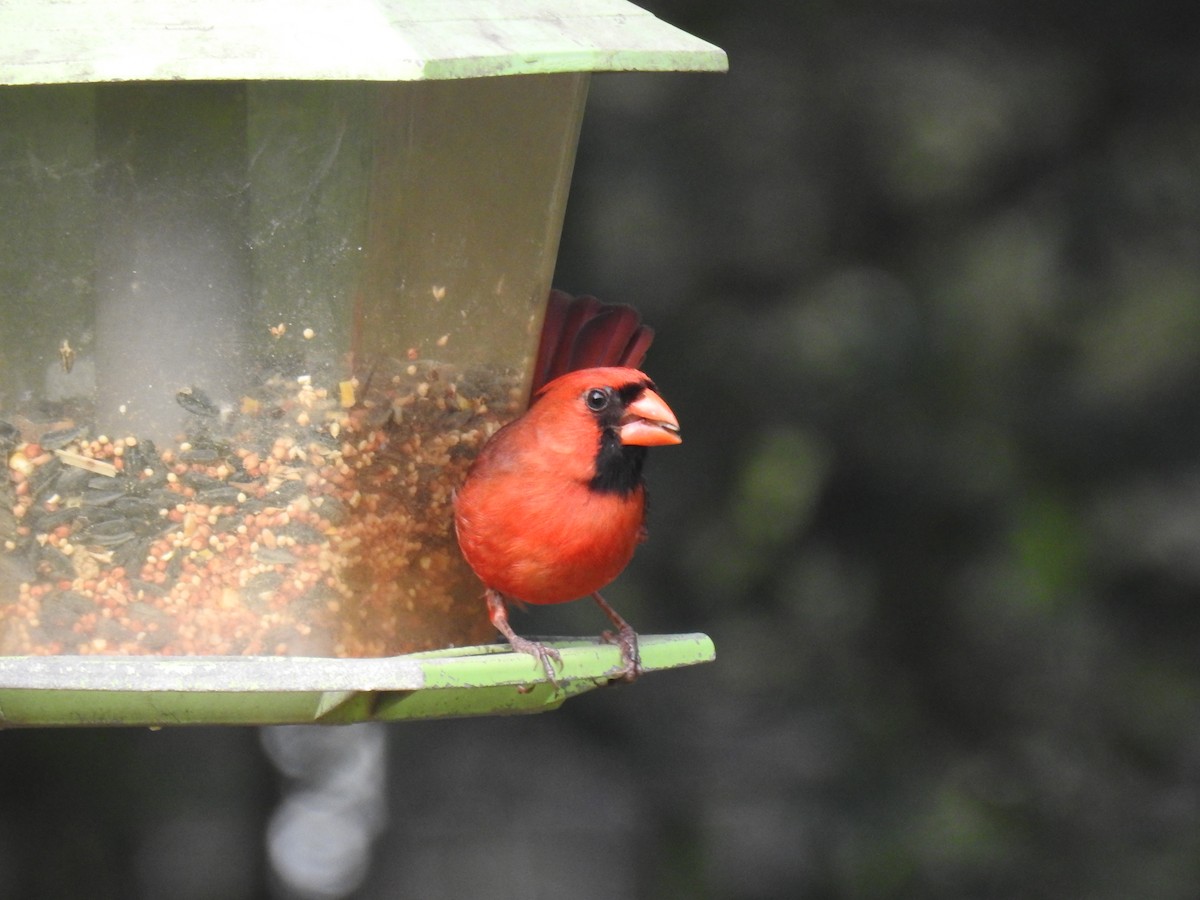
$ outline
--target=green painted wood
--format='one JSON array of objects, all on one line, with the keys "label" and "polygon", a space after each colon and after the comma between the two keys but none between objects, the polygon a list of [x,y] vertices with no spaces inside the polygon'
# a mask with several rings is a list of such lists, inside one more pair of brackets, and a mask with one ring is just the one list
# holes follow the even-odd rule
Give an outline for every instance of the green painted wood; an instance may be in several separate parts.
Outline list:
[{"label": "green painted wood", "polygon": [[[450,649],[383,659],[331,659],[276,657],[0,657],[0,727],[75,726],[148,726],[235,724],[346,724],[365,721],[396,721],[541,712],[557,708],[569,698],[605,685],[620,662],[618,648],[594,640],[551,640],[564,660],[557,687],[546,682],[539,666],[529,655],[514,653],[502,645]],[[648,674],[711,661],[716,657],[712,640],[701,634],[641,636],[642,663]]]},{"label": "green painted wood", "polygon": [[322,80],[421,80],[574,71],[725,71],[725,52],[660,20],[625,0],[438,0],[6,0],[0,4],[0,84],[26,84],[150,80],[299,79]]}]

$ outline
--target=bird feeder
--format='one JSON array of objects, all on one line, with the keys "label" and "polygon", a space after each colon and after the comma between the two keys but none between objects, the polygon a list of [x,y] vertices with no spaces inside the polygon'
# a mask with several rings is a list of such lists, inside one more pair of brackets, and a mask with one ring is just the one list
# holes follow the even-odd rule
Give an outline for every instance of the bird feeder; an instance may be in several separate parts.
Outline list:
[{"label": "bird feeder", "polygon": [[[722,70],[725,54],[623,1],[338,0],[13,0],[0,6],[0,457],[8,467],[0,483],[0,724],[193,721],[340,721],[542,708],[602,681],[616,648],[567,643],[565,690],[512,690],[538,673],[532,659],[479,645],[493,637],[476,582],[458,554],[452,527],[451,496],[483,441],[523,405],[553,269],[590,72],[602,70]],[[665,668],[711,658],[707,637],[673,636],[642,643],[646,668]]]}]

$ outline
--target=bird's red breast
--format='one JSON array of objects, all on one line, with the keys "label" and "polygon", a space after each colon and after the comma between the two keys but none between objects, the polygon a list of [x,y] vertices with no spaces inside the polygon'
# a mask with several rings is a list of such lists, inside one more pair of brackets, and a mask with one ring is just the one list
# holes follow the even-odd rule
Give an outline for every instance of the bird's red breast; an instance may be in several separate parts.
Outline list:
[{"label": "bird's red breast", "polygon": [[530,410],[497,432],[480,452],[456,498],[456,525],[460,547],[473,570],[487,586],[511,598],[534,604],[564,602],[592,593],[612,581],[627,565],[644,533],[645,491],[641,476],[646,446],[680,443],[677,420],[644,372],[628,367],[602,367],[574,371],[557,378],[537,391]]}]

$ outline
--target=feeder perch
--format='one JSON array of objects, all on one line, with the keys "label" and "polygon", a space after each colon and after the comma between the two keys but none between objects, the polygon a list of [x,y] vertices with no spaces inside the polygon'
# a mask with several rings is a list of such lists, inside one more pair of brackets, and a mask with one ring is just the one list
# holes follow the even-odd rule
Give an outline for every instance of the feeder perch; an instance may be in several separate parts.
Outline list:
[{"label": "feeder perch", "polygon": [[[453,534],[450,497],[483,440],[522,407],[554,264],[590,72],[603,70],[720,71],[725,54],[621,0],[479,2],[378,0],[12,0],[0,6],[0,457],[7,467],[0,481],[0,725],[352,721],[535,711],[605,682],[617,650],[594,642],[560,641],[565,667],[560,690],[539,682],[533,659],[482,643],[493,637],[475,580],[459,556]],[[650,671],[711,660],[712,644],[702,635],[643,637],[643,661]]]}]

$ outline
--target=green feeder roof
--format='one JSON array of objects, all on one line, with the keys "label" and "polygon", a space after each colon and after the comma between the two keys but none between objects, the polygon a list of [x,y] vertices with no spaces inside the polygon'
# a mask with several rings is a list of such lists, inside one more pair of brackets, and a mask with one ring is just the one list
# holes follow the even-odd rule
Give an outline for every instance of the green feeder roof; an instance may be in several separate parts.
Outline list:
[{"label": "green feeder roof", "polygon": [[0,84],[249,79],[406,81],[576,71],[725,71],[725,52],[672,26],[625,0],[9,0],[0,4]]}]

